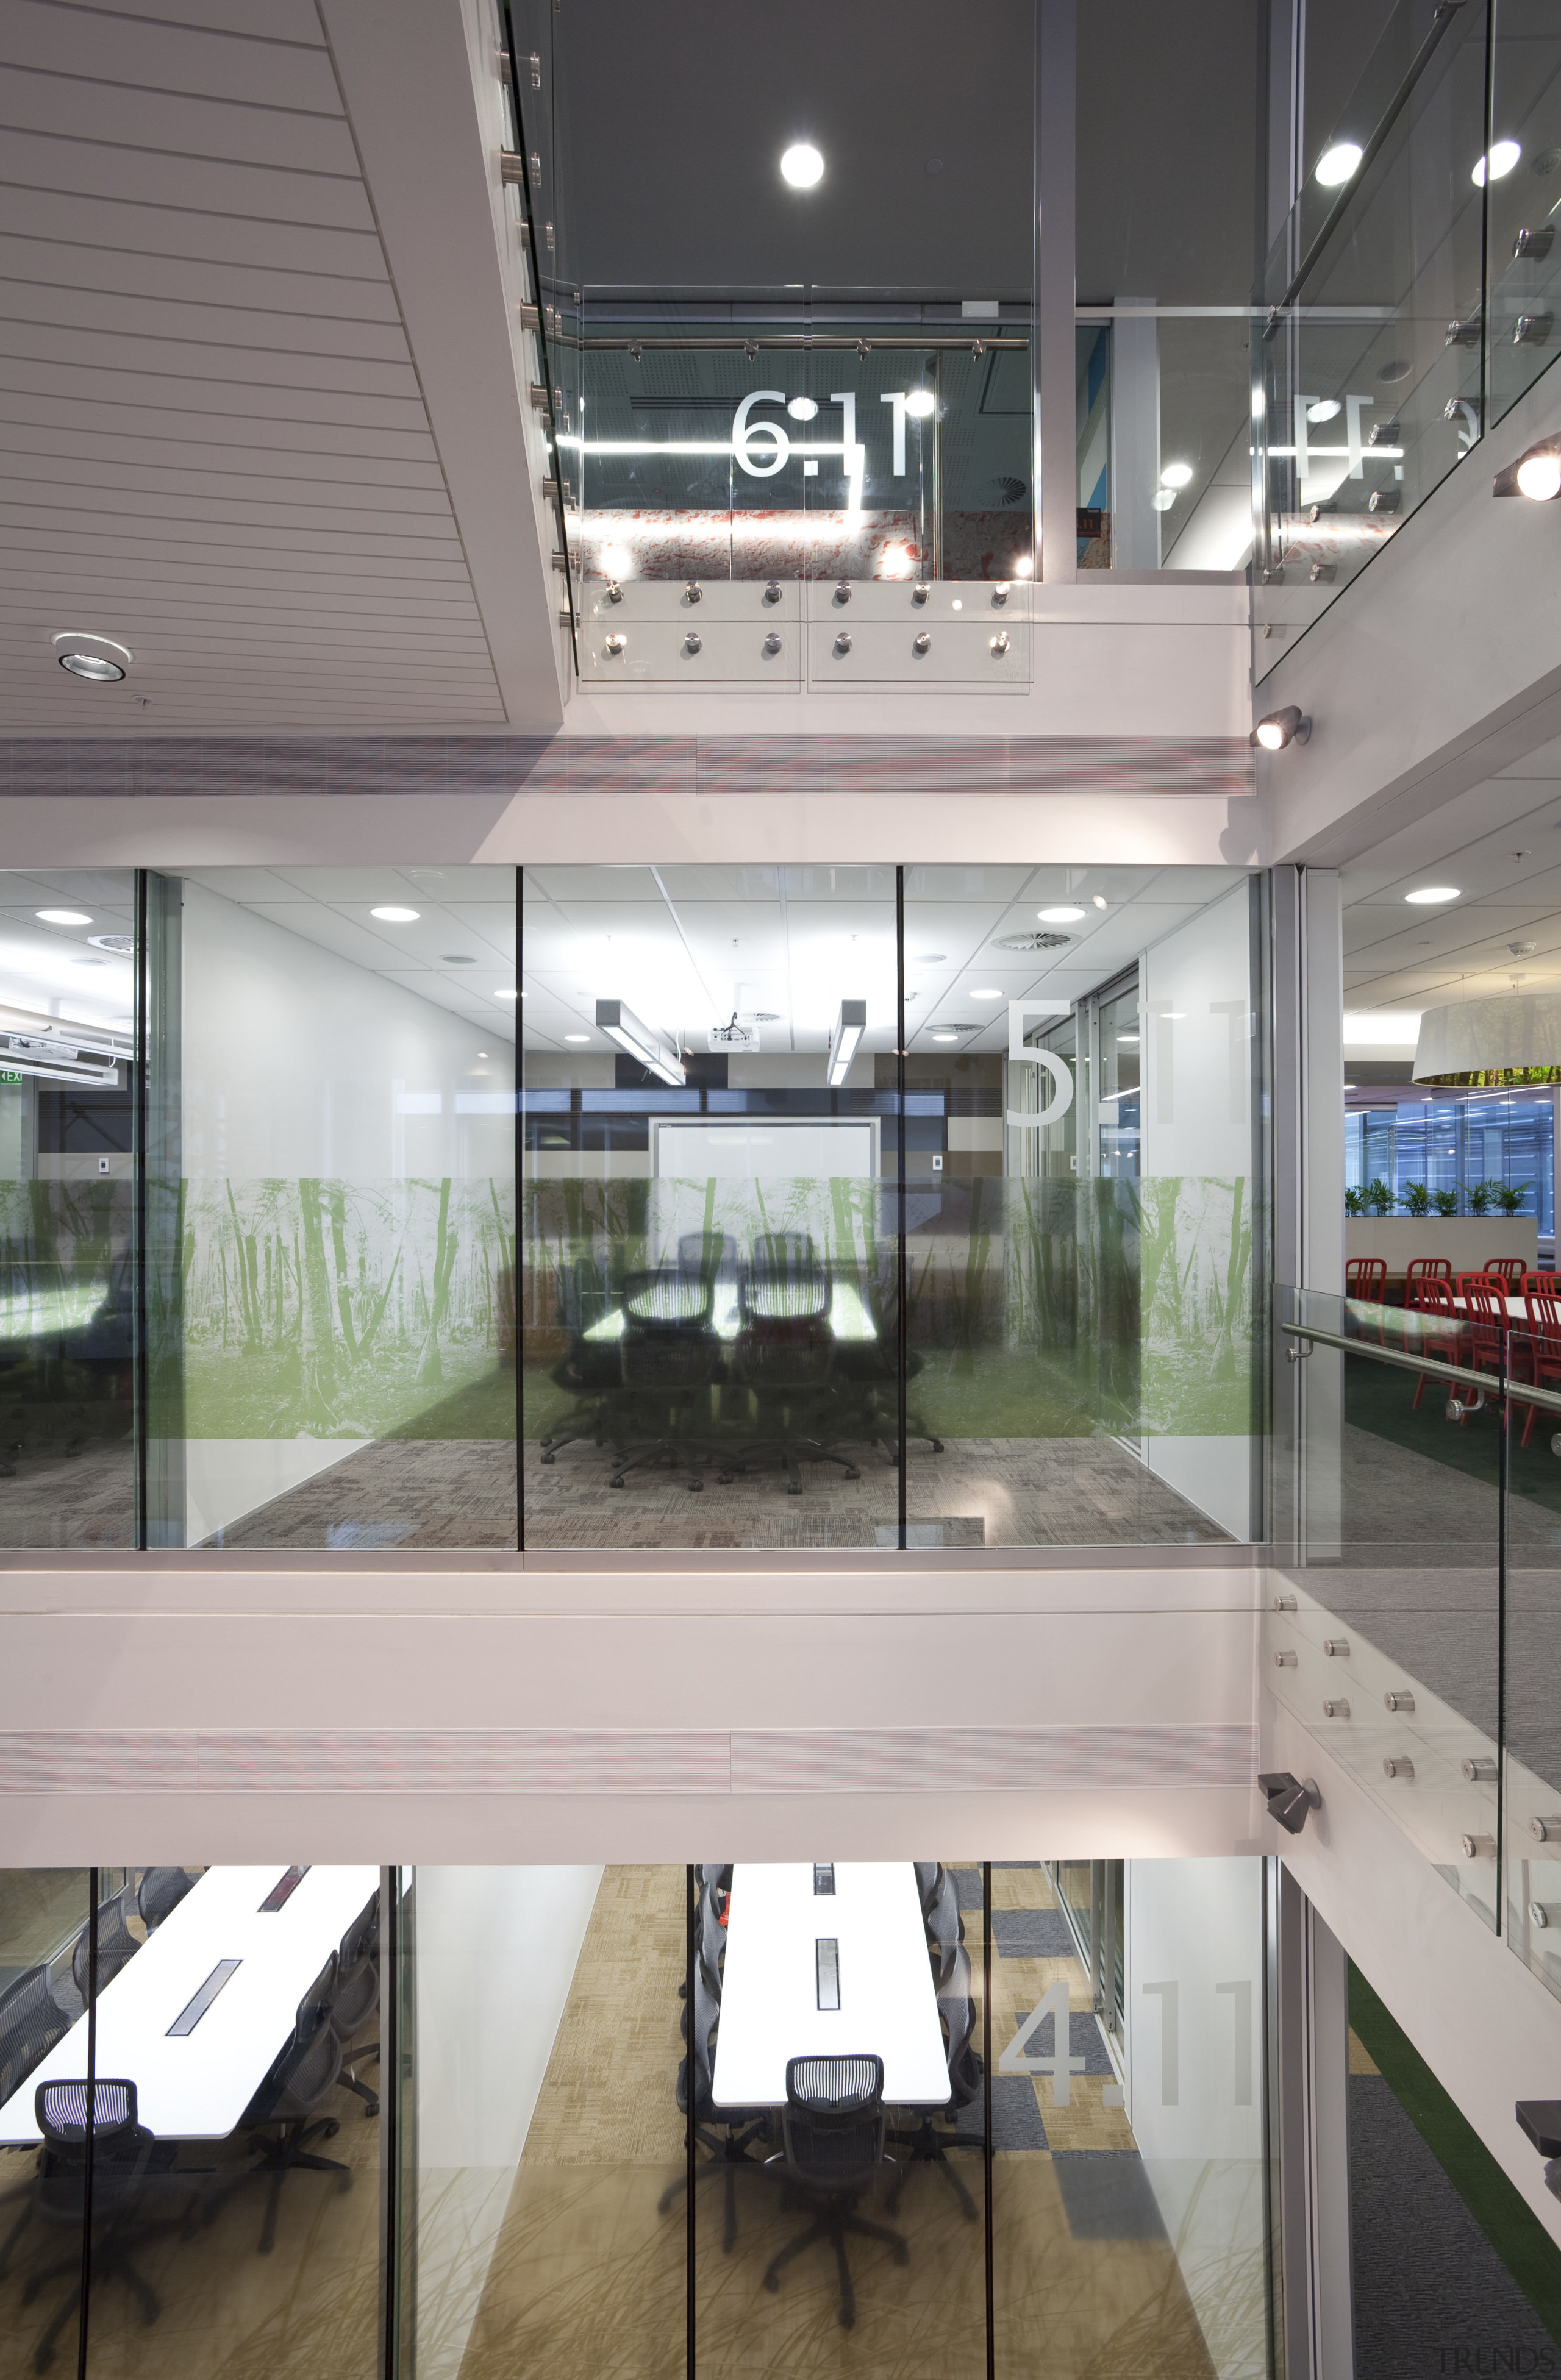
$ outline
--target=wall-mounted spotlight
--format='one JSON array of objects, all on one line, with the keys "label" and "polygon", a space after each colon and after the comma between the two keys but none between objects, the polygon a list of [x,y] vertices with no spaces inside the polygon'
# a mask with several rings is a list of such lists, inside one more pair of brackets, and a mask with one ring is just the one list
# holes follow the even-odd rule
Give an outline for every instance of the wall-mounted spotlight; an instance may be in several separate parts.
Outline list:
[{"label": "wall-mounted spotlight", "polygon": [[1257,1782],[1265,1796],[1268,1815],[1287,1831],[1297,1836],[1302,1831],[1311,1809],[1321,1805],[1321,1794],[1313,1779],[1299,1779],[1290,1772],[1260,1774]]},{"label": "wall-mounted spotlight", "polygon": [[866,1002],[860,999],[846,999],[841,1002],[833,1033],[828,1060],[828,1084],[832,1089],[844,1084],[864,1033],[866,1023]]},{"label": "wall-mounted spotlight", "polygon": [[677,1045],[666,1036],[642,1023],[621,1001],[598,999],[595,1008],[596,1026],[628,1054],[672,1087],[682,1088],[686,1084],[686,1075]]},{"label": "wall-mounted spotlight", "polygon": [[1260,720],[1250,735],[1250,744],[1254,747],[1275,753],[1294,742],[1303,744],[1309,740],[1312,723],[1311,718],[1303,714],[1299,706],[1290,705]]},{"label": "wall-mounted spotlight", "polygon": [[1552,436],[1531,446],[1513,463],[1494,476],[1492,492],[1494,497],[1523,496],[1534,501],[1549,501],[1561,494],[1561,436]]}]

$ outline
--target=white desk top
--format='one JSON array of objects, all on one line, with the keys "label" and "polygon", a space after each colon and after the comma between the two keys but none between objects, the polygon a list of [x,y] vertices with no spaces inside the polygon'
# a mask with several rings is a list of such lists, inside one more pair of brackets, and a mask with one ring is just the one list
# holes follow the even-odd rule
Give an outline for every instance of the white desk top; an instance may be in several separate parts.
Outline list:
[{"label": "white desk top", "polygon": [[[785,2105],[787,2059],[800,2055],[876,2053],[884,2062],[884,2101],[901,2105],[942,2106],[950,2095],[947,2064],[914,1866],[903,1864],[836,1864],[835,1897],[814,1895],[812,1865],[742,1864],[735,1865],[713,2088],[716,2104],[729,2106]],[[815,1945],[820,1937],[838,1941],[839,2010],[819,2010]]]},{"label": "white desk top", "polygon": [[[96,2072],[101,2078],[130,2078],[137,2083],[140,2122],[163,2138],[215,2139],[229,2136],[293,2027],[299,2001],[380,1882],[374,1866],[309,1867],[280,1911],[262,1914],[259,1906],[285,1873],[282,1864],[210,1868],[99,1995],[96,2018]],[[0,2109],[0,2145],[32,2144],[40,2139],[33,2113],[37,2085],[43,2081],[86,2077],[87,2022],[83,2015]],[[190,2033],[171,2038],[168,2030],[223,1959],[240,1962]]]}]

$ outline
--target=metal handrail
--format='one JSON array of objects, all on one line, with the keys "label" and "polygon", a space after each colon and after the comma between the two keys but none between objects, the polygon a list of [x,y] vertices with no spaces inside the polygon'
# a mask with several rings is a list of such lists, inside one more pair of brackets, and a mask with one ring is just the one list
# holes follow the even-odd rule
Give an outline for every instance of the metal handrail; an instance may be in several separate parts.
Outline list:
[{"label": "metal handrail", "polygon": [[1286,1322],[1277,1326],[1284,1335],[1308,1339],[1311,1342],[1424,1375],[1478,1388],[1484,1393],[1495,1389],[1515,1394],[1519,1402],[1561,1414],[1561,1393],[1512,1378],[1505,1370],[1500,1376],[1386,1347],[1375,1342],[1345,1336],[1310,1324]]}]

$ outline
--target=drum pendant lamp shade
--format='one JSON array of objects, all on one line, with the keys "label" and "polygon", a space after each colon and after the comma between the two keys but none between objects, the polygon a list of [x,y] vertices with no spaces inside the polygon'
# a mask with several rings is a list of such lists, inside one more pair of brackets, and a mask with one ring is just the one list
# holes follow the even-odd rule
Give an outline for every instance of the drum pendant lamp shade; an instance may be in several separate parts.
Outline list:
[{"label": "drum pendant lamp shade", "polygon": [[1413,1074],[1415,1082],[1448,1087],[1499,1088],[1543,1087],[1561,1082],[1561,990],[1509,993],[1452,1002],[1425,1011],[1421,1015]]}]

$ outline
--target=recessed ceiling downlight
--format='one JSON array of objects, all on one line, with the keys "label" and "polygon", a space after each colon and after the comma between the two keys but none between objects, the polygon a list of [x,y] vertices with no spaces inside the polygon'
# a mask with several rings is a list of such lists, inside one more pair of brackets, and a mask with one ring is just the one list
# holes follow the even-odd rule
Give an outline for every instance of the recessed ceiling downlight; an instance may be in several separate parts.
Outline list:
[{"label": "recessed ceiling downlight", "polygon": [[789,146],[780,159],[780,170],[784,179],[793,188],[807,188],[816,186],[824,174],[824,162],[820,152],[811,143],[800,142]]},{"label": "recessed ceiling downlight", "polygon": [[1352,177],[1360,166],[1363,153],[1362,146],[1347,140],[1333,144],[1319,159],[1314,170],[1317,182],[1324,188],[1335,188],[1343,185]]},{"label": "recessed ceiling downlight", "polygon": [[86,632],[60,632],[52,640],[58,665],[75,677],[96,683],[114,683],[124,679],[134,659],[131,650],[115,640]]},{"label": "recessed ceiling downlight", "polygon": [[1036,914],[1043,924],[1058,925],[1081,921],[1087,915],[1084,907],[1071,904],[1062,904],[1042,909]]},{"label": "recessed ceiling downlight", "polygon": [[906,413],[914,418],[927,418],[935,411],[935,394],[930,389],[923,387],[910,391],[906,397]]},{"label": "recessed ceiling downlight", "polygon": [[39,920],[52,925],[79,927],[91,924],[93,920],[89,914],[64,908],[48,908],[34,912]]},{"label": "recessed ceiling downlight", "polygon": [[1442,886],[1418,888],[1403,896],[1408,904],[1417,905],[1429,905],[1445,903],[1460,897],[1460,889]]},{"label": "recessed ceiling downlight", "polygon": [[382,905],[372,907],[370,914],[376,920],[392,923],[408,923],[417,921],[421,914],[415,909],[398,905]]}]

